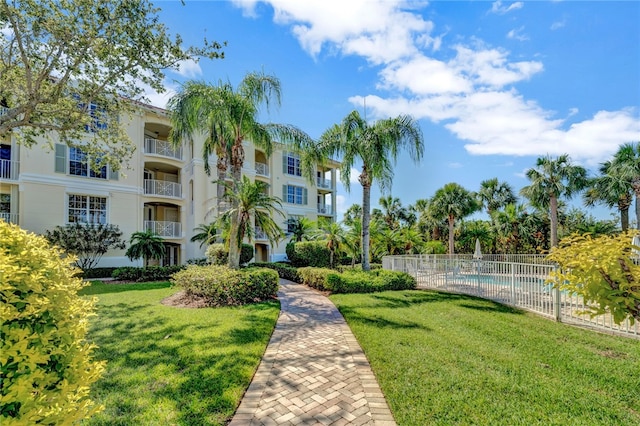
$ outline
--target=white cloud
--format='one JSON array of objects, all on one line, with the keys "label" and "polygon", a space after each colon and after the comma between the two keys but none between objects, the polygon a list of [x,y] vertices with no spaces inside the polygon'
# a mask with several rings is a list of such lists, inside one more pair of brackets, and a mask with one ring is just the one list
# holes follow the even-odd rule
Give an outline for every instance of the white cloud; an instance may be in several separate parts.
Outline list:
[{"label": "white cloud", "polygon": [[562,28],[566,26],[566,20],[561,20],[563,21],[557,21],[552,24],[550,28],[552,30],[556,30]]},{"label": "white cloud", "polygon": [[523,25],[522,27],[515,29],[513,29],[507,33],[507,38],[516,40],[520,41],[524,41],[529,40],[529,37],[525,34],[523,34],[524,29]]},{"label": "white cloud", "polygon": [[[351,186],[356,185],[360,185],[358,178],[361,172],[355,168],[352,167],[350,170],[349,181]],[[341,179],[340,170],[336,170],[336,178],[338,182],[342,182]]]},{"label": "white cloud", "polygon": [[458,169],[463,167],[463,164],[458,162],[452,162],[447,164],[449,168]]},{"label": "white cloud", "polygon": [[202,70],[200,66],[195,60],[190,59],[188,60],[184,60],[179,62],[173,71],[182,76],[186,78],[193,78],[202,75]]},{"label": "white cloud", "polygon": [[492,7],[490,11],[493,13],[502,14],[504,14],[514,10],[520,9],[525,6],[523,2],[515,2],[511,4],[508,6],[503,6],[501,1],[499,0],[492,3]]}]

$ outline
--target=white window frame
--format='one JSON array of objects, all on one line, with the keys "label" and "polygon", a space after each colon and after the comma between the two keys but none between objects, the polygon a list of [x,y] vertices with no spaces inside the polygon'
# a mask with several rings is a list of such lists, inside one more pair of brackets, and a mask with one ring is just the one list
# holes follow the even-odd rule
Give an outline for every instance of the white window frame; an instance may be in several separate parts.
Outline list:
[{"label": "white window frame", "polygon": [[300,156],[292,152],[288,152],[285,157],[286,163],[286,174],[300,177],[302,176],[301,163]]},{"label": "white window frame", "polygon": [[287,185],[287,198],[286,202],[290,204],[303,205],[304,203],[304,187],[292,185]]},{"label": "white window frame", "polygon": [[[79,147],[69,147],[67,165],[68,174],[72,176],[91,178],[104,180],[108,180],[109,176],[109,168],[107,164],[103,165],[100,170],[101,170],[100,175],[97,174],[90,165],[92,161],[91,157],[85,153],[86,152]],[[72,168],[72,163],[80,163],[80,167],[76,167]],[[84,173],[75,173],[71,170],[79,170]]]},{"label": "white window frame", "polygon": [[[108,224],[108,197],[89,194],[66,193],[66,223],[69,224],[79,223],[84,224]],[[100,209],[96,209],[96,203],[99,203]],[[72,213],[75,209],[77,213]]]}]

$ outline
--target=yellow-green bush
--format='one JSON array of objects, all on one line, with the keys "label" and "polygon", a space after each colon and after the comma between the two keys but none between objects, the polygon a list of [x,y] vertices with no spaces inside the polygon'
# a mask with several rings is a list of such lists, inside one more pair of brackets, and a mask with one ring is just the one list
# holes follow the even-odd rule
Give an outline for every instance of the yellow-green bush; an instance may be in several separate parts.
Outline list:
[{"label": "yellow-green bush", "polygon": [[75,258],[65,257],[59,248],[52,248],[45,238],[30,233],[0,220],[0,358],[0,422],[3,426],[18,425],[57,425],[70,424],[89,416],[99,409],[89,397],[89,388],[100,376],[105,367],[103,363],[92,360],[93,345],[85,341],[88,325],[88,317],[93,314],[94,302],[77,296],[77,291],[84,286],[83,281],[73,276],[80,271],[72,266]]}]

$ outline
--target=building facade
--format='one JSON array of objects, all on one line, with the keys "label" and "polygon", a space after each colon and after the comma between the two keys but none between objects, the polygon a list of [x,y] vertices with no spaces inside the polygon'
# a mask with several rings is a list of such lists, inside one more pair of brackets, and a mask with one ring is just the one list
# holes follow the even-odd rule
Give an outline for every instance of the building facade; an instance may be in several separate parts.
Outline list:
[{"label": "building facade", "polygon": [[[11,136],[0,141],[0,218],[40,235],[56,226],[77,223],[101,223],[118,225],[127,241],[135,231],[151,230],[164,239],[166,250],[162,265],[183,264],[188,260],[204,257],[205,248],[190,240],[197,225],[214,222],[217,191],[214,175],[208,176],[204,170],[204,161],[201,157],[203,138],[175,149],[167,140],[171,127],[166,110],[142,105],[133,116],[126,119],[125,125],[128,135],[136,147],[126,167],[116,172],[106,166],[97,172],[89,166],[92,160],[80,148],[54,142],[49,150],[45,141],[31,148],[20,146]],[[339,164],[332,161],[317,167],[315,182],[311,183],[302,177],[299,156],[278,144],[270,157],[250,142],[245,142],[244,176],[268,183],[270,195],[281,198],[284,217],[275,218],[286,233],[288,219],[306,217],[314,221],[323,218],[336,221],[336,171]],[[288,237],[273,247],[259,228],[252,242],[255,248],[255,261],[277,261],[286,259],[285,247]],[[106,254],[99,263],[102,267],[142,265],[142,260],[131,262],[125,255],[125,250],[114,250]],[[213,156],[209,161],[214,174],[216,160]]]}]

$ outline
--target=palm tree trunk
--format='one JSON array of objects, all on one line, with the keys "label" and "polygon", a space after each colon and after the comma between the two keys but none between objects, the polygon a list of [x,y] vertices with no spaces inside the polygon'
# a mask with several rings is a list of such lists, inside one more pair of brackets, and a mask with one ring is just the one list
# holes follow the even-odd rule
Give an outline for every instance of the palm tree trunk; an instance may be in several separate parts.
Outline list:
[{"label": "palm tree trunk", "polygon": [[557,247],[558,243],[558,223],[557,212],[558,204],[556,196],[550,196],[550,229],[551,237],[550,235],[551,243],[551,248]]},{"label": "palm tree trunk", "polygon": [[455,218],[449,215],[448,220],[449,234],[448,238],[449,248],[449,254],[452,255],[454,254],[454,226]]},{"label": "palm tree trunk", "polygon": [[371,185],[363,185],[362,221],[362,267],[363,271],[370,271],[370,263],[369,259],[370,253],[370,195]]},{"label": "palm tree trunk", "polygon": [[626,208],[622,208],[620,209],[621,227],[622,231],[625,232],[628,230],[629,224],[629,206],[626,206]]}]

